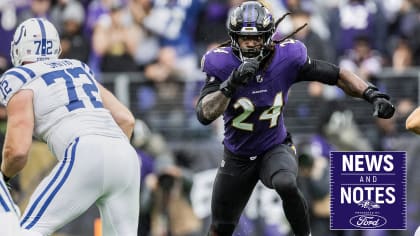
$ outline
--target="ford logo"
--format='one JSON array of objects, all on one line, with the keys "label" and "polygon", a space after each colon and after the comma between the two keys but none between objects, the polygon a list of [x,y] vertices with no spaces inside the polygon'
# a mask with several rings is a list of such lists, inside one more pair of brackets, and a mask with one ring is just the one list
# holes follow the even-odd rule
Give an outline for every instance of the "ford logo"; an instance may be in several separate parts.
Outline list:
[{"label": "ford logo", "polygon": [[378,228],[386,224],[387,222],[386,218],[383,217],[378,215],[358,215],[351,217],[349,221],[351,225],[352,225],[358,228],[370,229],[373,228]]}]

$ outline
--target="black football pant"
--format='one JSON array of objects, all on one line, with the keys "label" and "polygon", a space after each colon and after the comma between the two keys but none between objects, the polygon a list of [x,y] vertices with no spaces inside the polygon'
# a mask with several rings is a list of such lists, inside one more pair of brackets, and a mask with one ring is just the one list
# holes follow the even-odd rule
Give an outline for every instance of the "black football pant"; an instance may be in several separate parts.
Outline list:
[{"label": "black football pant", "polygon": [[241,214],[248,201],[251,194],[258,180],[261,180],[263,184],[269,188],[275,189],[282,199],[284,211],[293,231],[296,236],[306,236],[310,233],[308,207],[305,200],[297,185],[297,175],[298,169],[296,156],[293,149],[289,146],[285,144],[280,144],[262,155],[256,157],[239,157],[235,156],[225,149],[224,158],[218,170],[213,188],[211,208],[212,212],[212,221],[209,236],[231,236],[239,220]]}]

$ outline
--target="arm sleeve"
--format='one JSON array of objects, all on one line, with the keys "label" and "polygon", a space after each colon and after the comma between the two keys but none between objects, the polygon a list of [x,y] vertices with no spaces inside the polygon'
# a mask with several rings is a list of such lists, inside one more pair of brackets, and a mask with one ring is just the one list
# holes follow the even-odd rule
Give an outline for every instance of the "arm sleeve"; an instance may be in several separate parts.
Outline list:
[{"label": "arm sleeve", "polygon": [[211,76],[207,75],[206,82],[204,86],[201,90],[199,98],[197,102],[196,109],[197,118],[202,124],[207,125],[211,123],[212,121],[205,118],[203,115],[201,104],[201,100],[208,94],[212,93],[218,90],[221,83],[220,80],[213,76]]},{"label": "arm sleeve", "polygon": [[297,82],[302,81],[317,81],[325,84],[332,85],[336,85],[339,78],[339,68],[335,65],[322,60],[310,59],[308,56],[305,64],[301,67],[299,71],[298,70]]},{"label": "arm sleeve", "polygon": [[219,89],[221,82],[220,80],[213,76],[211,76],[207,75],[206,82],[204,86],[201,90],[200,95],[198,101],[200,102],[204,96],[205,97],[208,93],[209,94],[218,90],[220,90]]}]

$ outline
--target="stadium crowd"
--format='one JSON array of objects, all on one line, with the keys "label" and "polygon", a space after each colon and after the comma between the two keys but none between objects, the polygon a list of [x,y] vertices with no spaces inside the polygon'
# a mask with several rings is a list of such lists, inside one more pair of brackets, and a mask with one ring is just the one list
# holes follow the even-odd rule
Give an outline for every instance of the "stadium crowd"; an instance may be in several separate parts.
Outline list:
[{"label": "stadium crowd", "polygon": [[[271,9],[276,20],[286,13],[291,13],[278,27],[276,33],[281,36],[289,34],[304,24],[309,24],[293,36],[306,44],[310,57],[329,61],[352,71],[365,80],[373,83],[390,94],[397,109],[396,115],[390,120],[377,119],[371,116],[371,108],[363,105],[356,99],[347,98],[341,90],[315,82],[306,83],[292,89],[286,114],[298,148],[300,174],[299,183],[310,205],[312,236],[411,236],[420,222],[420,174],[416,169],[420,167],[418,137],[405,131],[404,124],[406,117],[418,106],[420,71],[416,70],[420,66],[420,0],[272,0],[265,2]],[[132,143],[136,148],[142,161],[139,235],[201,236],[206,232],[209,224],[211,184],[223,152],[221,144],[222,124],[216,121],[209,127],[201,126],[196,119],[194,108],[204,77],[200,69],[200,59],[206,51],[229,39],[226,29],[226,20],[231,8],[239,5],[243,0],[0,0],[0,75],[11,67],[9,52],[14,31],[19,24],[30,17],[48,18],[57,28],[61,36],[62,57],[78,59],[88,64],[107,88],[116,89],[115,81],[120,74],[129,73],[130,84],[126,92],[130,102],[130,107],[137,119]],[[329,173],[328,162],[329,152],[335,150],[391,150],[408,151],[408,220],[407,231],[329,231]],[[288,236],[290,231],[277,197],[260,185],[254,193],[234,235]],[[54,165],[45,145],[35,142],[31,152],[32,159],[23,173],[13,180],[14,197],[23,209],[35,185]],[[57,235],[80,236],[91,235],[95,232],[93,221],[98,215],[96,208],[61,230]],[[0,111],[0,130],[3,138],[7,117],[3,107]]]}]

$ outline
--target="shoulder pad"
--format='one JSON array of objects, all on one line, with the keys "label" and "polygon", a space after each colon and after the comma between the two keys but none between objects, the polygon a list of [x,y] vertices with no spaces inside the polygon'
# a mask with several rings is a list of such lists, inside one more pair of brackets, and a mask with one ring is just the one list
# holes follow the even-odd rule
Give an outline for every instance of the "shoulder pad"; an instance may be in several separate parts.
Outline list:
[{"label": "shoulder pad", "polygon": [[306,47],[301,41],[293,39],[286,39],[286,40],[276,45],[277,50],[282,52],[280,54],[281,58],[286,58],[289,62],[296,65],[301,66],[306,62],[307,58],[307,49]]},{"label": "shoulder pad", "polygon": [[238,58],[234,55],[230,47],[218,47],[207,52],[202,58],[201,63],[201,67],[202,71],[211,76],[214,76],[221,79],[225,77],[229,76],[233,69],[239,66],[240,62]]},{"label": "shoulder pad", "polygon": [[0,79],[0,101],[4,104],[2,105],[6,105],[9,100],[13,95],[15,93],[24,85],[31,81],[36,75],[34,71],[27,67],[23,66],[18,66],[20,67],[15,67],[10,69],[4,73]]}]

